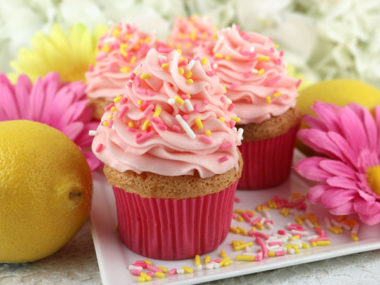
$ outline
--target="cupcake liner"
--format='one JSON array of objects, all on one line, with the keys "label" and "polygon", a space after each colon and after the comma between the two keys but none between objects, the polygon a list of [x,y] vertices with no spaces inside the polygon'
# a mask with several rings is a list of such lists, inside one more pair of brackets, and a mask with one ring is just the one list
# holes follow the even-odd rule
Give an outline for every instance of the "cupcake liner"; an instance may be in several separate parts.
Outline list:
[{"label": "cupcake liner", "polygon": [[220,192],[200,197],[177,200],[173,199],[143,198],[136,194],[128,192],[113,186],[116,203],[120,237],[122,242],[131,250],[141,255],[151,258],[169,260],[174,260],[190,258],[198,254],[203,254],[212,251],[222,243],[229,231],[233,208],[233,203],[238,181]]},{"label": "cupcake liner", "polygon": [[242,154],[244,164],[242,174],[242,176],[239,181],[238,188],[240,190],[256,190],[270,188],[283,183],[288,177],[290,173],[291,167],[297,132],[300,126],[298,125],[282,135],[273,138],[249,142],[243,142],[241,146],[239,147]]}]

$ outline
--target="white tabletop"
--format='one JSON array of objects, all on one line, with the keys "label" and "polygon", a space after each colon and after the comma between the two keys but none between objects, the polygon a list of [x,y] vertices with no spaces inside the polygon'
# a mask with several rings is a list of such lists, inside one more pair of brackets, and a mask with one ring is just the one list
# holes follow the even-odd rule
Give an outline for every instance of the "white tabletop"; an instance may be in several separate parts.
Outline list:
[{"label": "white tabletop", "polygon": [[[4,264],[0,265],[0,285],[25,284],[101,284],[101,280],[95,252],[90,230],[90,224],[87,222],[73,240],[62,249],[52,256],[36,262],[28,264]],[[249,275],[212,282],[208,284],[253,284],[257,285],[262,284],[305,284],[309,285],[316,284],[364,284],[368,285],[375,284],[380,284],[380,250],[376,251],[363,253],[317,262]]]}]

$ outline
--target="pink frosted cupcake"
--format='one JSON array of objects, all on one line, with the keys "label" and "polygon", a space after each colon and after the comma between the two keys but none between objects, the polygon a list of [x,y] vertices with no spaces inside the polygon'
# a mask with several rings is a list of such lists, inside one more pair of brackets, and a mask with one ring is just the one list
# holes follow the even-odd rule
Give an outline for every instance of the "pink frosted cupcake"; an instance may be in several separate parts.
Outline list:
[{"label": "pink frosted cupcake", "polygon": [[104,108],[112,101],[114,97],[124,93],[126,89],[126,84],[130,74],[146,55],[149,49],[153,47],[167,49],[163,43],[156,41],[155,36],[141,31],[136,26],[121,22],[117,25],[111,27],[107,34],[99,39],[98,52],[95,66],[86,73],[87,85],[86,94],[94,106],[94,117],[100,120],[104,112]]},{"label": "pink frosted cupcake", "polygon": [[244,129],[244,138],[242,146],[240,147],[245,165],[238,187],[240,189],[261,189],[275,186],[285,181],[289,175],[290,171],[293,151],[300,118],[299,112],[295,109],[298,86],[300,82],[287,74],[282,52],[277,50],[271,39],[256,33],[247,33],[240,31],[237,26],[218,31],[218,40],[210,43],[196,52],[198,56],[207,56],[220,79],[227,89],[227,97],[232,101],[234,108],[233,110],[239,118],[238,125]]},{"label": "pink frosted cupcake", "polygon": [[234,126],[233,114],[227,110],[229,105],[224,94],[224,89],[208,65],[203,65],[198,61],[193,60],[188,62],[176,51],[169,53],[158,53],[155,49],[151,49],[144,60],[130,76],[125,95],[116,97],[103,116],[93,143],[93,150],[97,157],[105,163],[104,172],[108,181],[113,187],[116,200],[120,237],[124,244],[130,249],[144,256],[161,259],[182,259],[212,251],[223,241],[229,230],[237,181],[241,174],[242,162],[237,146],[240,142],[241,134]]},{"label": "pink frosted cupcake", "polygon": [[187,18],[177,17],[174,25],[168,38],[168,42],[170,47],[181,50],[184,56],[192,57],[194,54],[194,49],[202,44],[216,39],[216,28],[211,19],[195,15]]}]

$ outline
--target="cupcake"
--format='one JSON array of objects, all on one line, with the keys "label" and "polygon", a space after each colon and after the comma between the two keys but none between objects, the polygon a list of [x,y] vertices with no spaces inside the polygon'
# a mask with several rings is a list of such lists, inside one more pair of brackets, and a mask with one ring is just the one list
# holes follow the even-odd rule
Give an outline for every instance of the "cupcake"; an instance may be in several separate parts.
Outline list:
[{"label": "cupcake", "polygon": [[207,42],[215,40],[217,35],[215,34],[216,28],[211,19],[205,17],[201,17],[197,15],[193,15],[195,16],[185,18],[181,17],[176,18],[174,25],[172,29],[168,38],[168,42],[170,47],[181,50],[184,56],[193,57],[195,48]]},{"label": "cupcake", "polygon": [[240,189],[260,189],[272,187],[280,184],[286,180],[289,175],[296,136],[300,120],[299,112],[295,109],[297,92],[300,81],[289,76],[286,71],[286,65],[283,59],[283,52],[277,50],[271,39],[256,33],[247,33],[240,31],[239,27],[235,26],[218,31],[218,40],[198,49],[195,53],[199,56],[206,56],[210,59],[212,66],[227,90],[227,97],[232,101],[233,110],[239,119],[238,125],[244,129],[244,139],[240,148],[245,165],[238,187]]},{"label": "cupcake", "polygon": [[130,74],[146,55],[149,49],[153,47],[162,48],[166,48],[165,44],[156,41],[153,35],[140,31],[136,26],[121,22],[117,25],[111,27],[107,34],[99,39],[98,48],[98,52],[95,66],[86,73],[87,86],[86,93],[89,99],[94,106],[94,117],[99,120],[102,116],[104,112],[104,108],[112,102],[113,98],[125,92],[128,79]]},{"label": "cupcake", "polygon": [[161,53],[151,48],[146,57],[130,76],[125,94],[115,98],[113,103],[108,106],[94,137],[92,148],[96,156],[105,163],[104,172],[108,181],[113,187],[116,203],[120,237],[122,242],[134,252],[152,258],[171,260],[182,259],[214,250],[224,239],[228,233],[232,214],[234,196],[242,168],[242,161],[237,146],[241,141],[242,132],[235,127],[234,114],[228,111],[229,105],[224,89],[218,78],[208,65],[195,60],[188,61],[176,51],[169,53]]}]

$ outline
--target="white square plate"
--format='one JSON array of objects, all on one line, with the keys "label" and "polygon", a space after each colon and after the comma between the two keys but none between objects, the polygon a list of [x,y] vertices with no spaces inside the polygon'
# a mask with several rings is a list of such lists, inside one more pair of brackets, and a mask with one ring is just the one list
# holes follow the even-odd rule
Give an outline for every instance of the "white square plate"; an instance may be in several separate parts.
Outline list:
[{"label": "white square plate", "polygon": [[[149,284],[193,284],[227,278],[311,262],[361,252],[380,249],[380,226],[368,226],[362,225],[359,233],[360,241],[354,242],[346,230],[342,235],[337,235],[327,232],[331,242],[330,246],[317,247],[303,250],[298,254],[272,258],[266,258],[259,262],[242,262],[234,260],[234,256],[240,253],[232,251],[231,240],[237,240],[252,241],[253,238],[229,233],[226,239],[217,250],[208,254],[213,259],[218,258],[220,250],[224,249],[229,257],[235,261],[231,266],[210,270],[195,271],[191,274],[169,276],[163,279],[154,278]],[[98,173],[94,174],[94,189],[93,206],[91,215],[92,233],[103,285],[138,284],[137,278],[129,273],[128,266],[138,260],[144,260],[145,258],[127,249],[120,241],[116,228],[117,220],[115,205],[112,188],[108,184],[103,174]],[[240,198],[241,203],[235,203],[234,208],[255,210],[256,206],[270,200],[276,195],[281,198],[289,198],[292,192],[306,193],[310,185],[292,171],[289,181],[278,187],[260,191],[237,191],[236,197]],[[150,259],[154,264],[164,266],[170,269],[185,266],[194,267],[193,259],[178,261],[164,261]],[[283,217],[277,210],[270,211],[275,224],[274,230],[283,229],[286,224],[294,221],[294,216]],[[326,228],[322,219],[328,214],[325,209],[312,205],[308,205],[308,212],[314,212],[320,219],[321,225]],[[240,226],[249,230],[249,224],[233,220],[232,226]],[[295,162],[302,157],[299,152],[295,152]],[[266,230],[263,232],[272,232]]]}]

